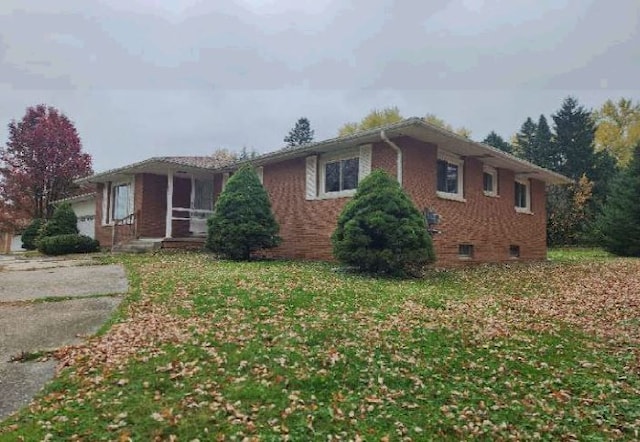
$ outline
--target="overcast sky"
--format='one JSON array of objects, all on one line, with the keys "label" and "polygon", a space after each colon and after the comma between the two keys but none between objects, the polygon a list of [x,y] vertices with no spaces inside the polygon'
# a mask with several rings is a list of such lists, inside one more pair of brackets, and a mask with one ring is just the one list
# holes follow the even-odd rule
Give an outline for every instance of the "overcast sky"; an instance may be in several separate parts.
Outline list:
[{"label": "overcast sky", "polygon": [[55,0],[0,0],[0,143],[6,143],[8,122],[22,117],[27,106],[43,103],[59,108],[75,122],[85,150],[92,155],[96,172],[159,155],[205,155],[220,147],[238,150],[244,146],[262,153],[282,147],[282,140],[301,115],[309,118],[317,140],[333,137],[344,122],[358,120],[372,109],[397,105],[405,117],[434,113],[453,125],[470,127],[474,139],[480,140],[492,129],[507,138],[517,131],[527,116],[552,115],[570,93],[588,108],[598,107],[607,98],[627,97],[640,102],[640,1],[636,0],[310,0]]}]

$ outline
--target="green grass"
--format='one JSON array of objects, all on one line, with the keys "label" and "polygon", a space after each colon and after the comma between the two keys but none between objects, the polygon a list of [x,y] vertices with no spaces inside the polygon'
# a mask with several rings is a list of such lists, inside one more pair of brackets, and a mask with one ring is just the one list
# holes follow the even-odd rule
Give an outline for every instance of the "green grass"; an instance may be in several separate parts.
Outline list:
[{"label": "green grass", "polygon": [[583,262],[613,259],[615,257],[601,248],[577,247],[558,247],[548,249],[548,257],[551,261],[560,262]]},{"label": "green grass", "polygon": [[[421,280],[377,279],[334,271],[335,265],[288,262],[231,263],[215,261],[201,254],[164,254],[108,258],[126,264],[132,286],[130,294],[104,334],[88,344],[87,351],[48,386],[31,408],[0,424],[0,440],[41,440],[49,433],[54,439],[113,440],[130,437],[134,440],[193,440],[257,438],[263,440],[334,440],[345,439],[388,440],[530,439],[634,439],[640,424],[640,382],[636,370],[637,341],[614,341],[574,322],[571,316],[530,312],[531,300],[552,299],[596,271],[599,280],[612,278],[636,262],[607,259],[598,252],[551,251],[552,262],[528,265],[492,266],[434,273]],[[110,336],[122,337],[108,348],[124,357],[105,363],[99,351]],[[135,333],[119,333],[130,327]]]}]

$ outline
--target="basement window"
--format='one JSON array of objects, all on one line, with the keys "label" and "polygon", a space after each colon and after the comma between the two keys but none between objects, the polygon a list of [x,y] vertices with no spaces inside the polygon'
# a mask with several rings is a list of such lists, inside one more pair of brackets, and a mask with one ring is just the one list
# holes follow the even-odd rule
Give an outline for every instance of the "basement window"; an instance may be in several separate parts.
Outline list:
[{"label": "basement window", "polygon": [[509,248],[509,257],[512,258],[519,258],[520,256],[520,246],[518,245],[510,245]]},{"label": "basement window", "polygon": [[458,255],[460,259],[469,259],[473,258],[474,250],[474,246],[471,244],[460,244],[459,246]]}]

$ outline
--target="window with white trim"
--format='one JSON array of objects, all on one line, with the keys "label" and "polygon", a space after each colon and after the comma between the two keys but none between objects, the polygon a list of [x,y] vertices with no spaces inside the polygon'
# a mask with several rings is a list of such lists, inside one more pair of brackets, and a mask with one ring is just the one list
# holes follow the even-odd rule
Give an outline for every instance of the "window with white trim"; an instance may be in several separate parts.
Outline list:
[{"label": "window with white trim", "polygon": [[439,154],[437,162],[437,196],[448,199],[463,200],[463,189],[464,183],[463,178],[464,160],[456,156],[445,154]]},{"label": "window with white trim", "polygon": [[516,178],[514,187],[515,199],[515,210],[519,212],[525,213],[529,213],[531,211],[530,192],[530,183],[528,179],[522,179]]},{"label": "window with white trim", "polygon": [[347,197],[355,194],[359,182],[371,172],[371,145],[365,145],[358,148],[342,152],[306,157],[306,199]]},{"label": "window with white trim", "polygon": [[321,189],[321,193],[327,194],[336,192],[343,193],[350,191],[354,191],[358,186],[359,156],[354,156],[356,157],[331,160],[327,160],[321,163],[321,169],[323,185]]},{"label": "window with white trim", "polygon": [[112,192],[112,207],[111,216],[113,220],[119,220],[125,218],[129,213],[129,205],[131,194],[130,183],[120,184],[113,187]]},{"label": "window with white trim", "polygon": [[485,195],[490,196],[498,196],[498,183],[497,170],[490,166],[485,165],[483,168],[483,190]]},{"label": "window with white trim", "polygon": [[134,209],[133,178],[129,181],[113,182],[105,182],[103,194],[103,212],[102,221],[103,225],[108,225],[112,224],[117,220],[123,219],[132,214]]},{"label": "window with white trim", "polygon": [[255,168],[255,171],[261,184],[264,184],[264,168],[263,166],[259,166]]}]

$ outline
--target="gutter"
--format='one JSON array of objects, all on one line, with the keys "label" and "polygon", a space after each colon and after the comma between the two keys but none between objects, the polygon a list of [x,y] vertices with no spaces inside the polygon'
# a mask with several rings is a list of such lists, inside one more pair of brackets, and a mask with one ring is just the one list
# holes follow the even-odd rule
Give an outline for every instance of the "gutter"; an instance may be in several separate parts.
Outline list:
[{"label": "gutter", "polygon": [[397,155],[397,180],[402,188],[403,176],[403,157],[401,149],[393,142],[388,138],[383,130],[381,129],[380,134],[381,139],[394,150],[396,151]]}]

